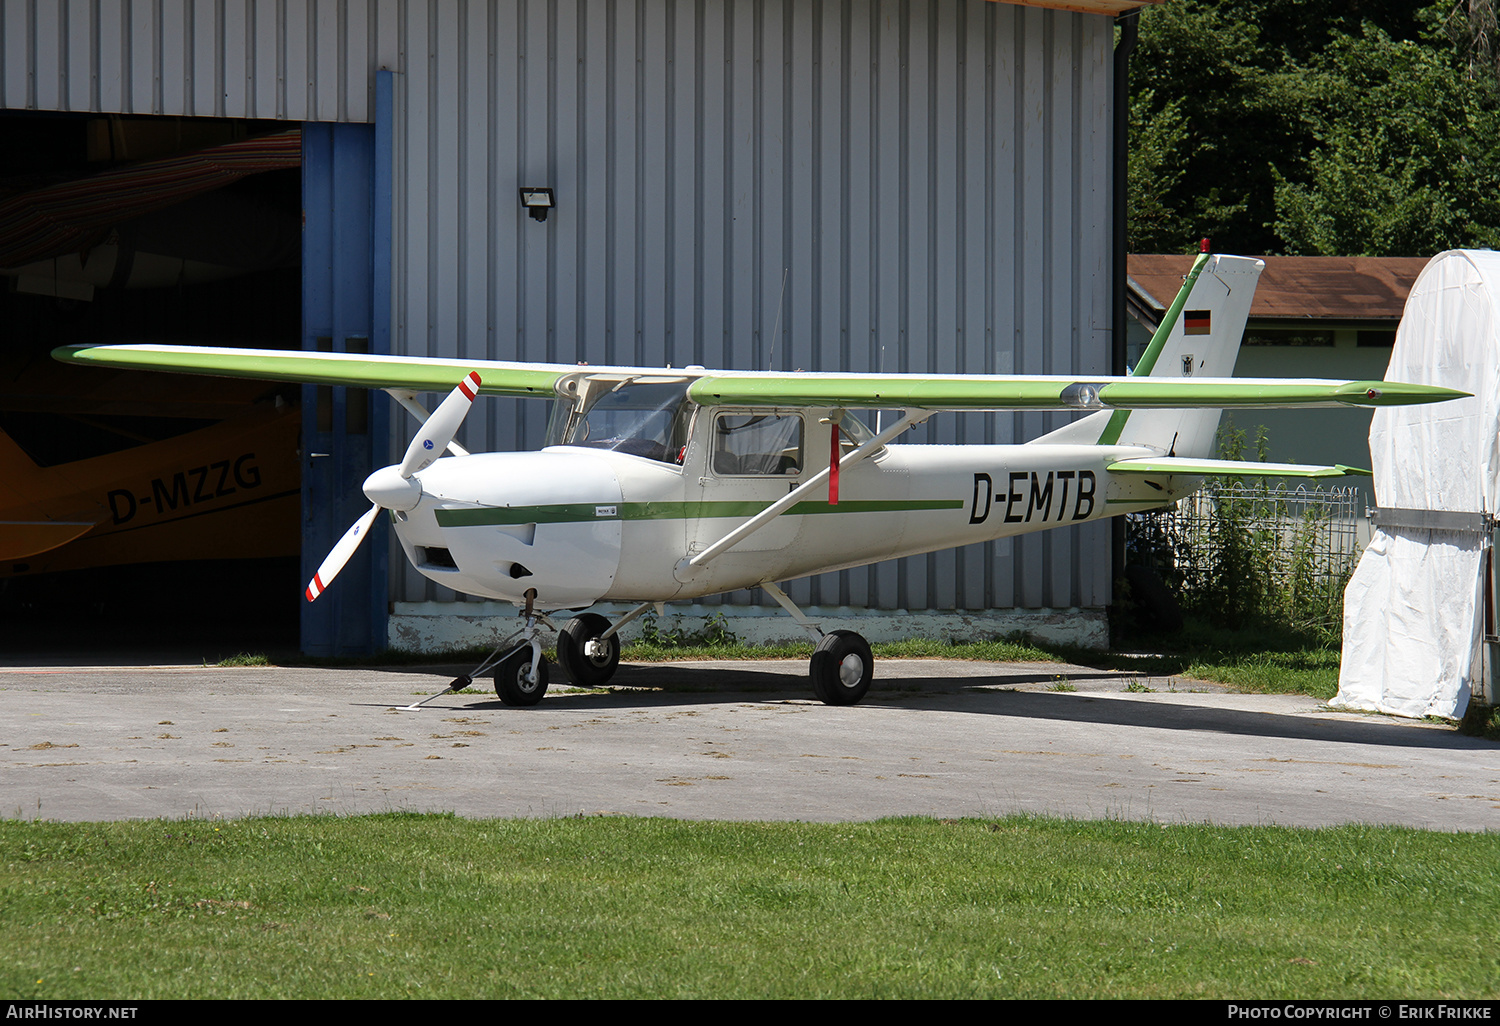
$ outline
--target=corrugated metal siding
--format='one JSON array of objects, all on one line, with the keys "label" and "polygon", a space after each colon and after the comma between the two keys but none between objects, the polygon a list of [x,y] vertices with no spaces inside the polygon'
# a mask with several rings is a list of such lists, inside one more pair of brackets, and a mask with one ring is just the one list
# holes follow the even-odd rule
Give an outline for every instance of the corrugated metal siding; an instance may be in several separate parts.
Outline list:
[{"label": "corrugated metal siding", "polygon": [[[977,1],[639,0],[606,4],[514,0],[406,6],[399,30],[407,60],[396,83],[395,345],[400,352],[529,360],[751,368],[1043,373],[1108,370],[1110,20]],[[791,588],[798,601],[889,608],[1100,606],[1109,599],[1107,527],[1094,527],[981,546],[813,579]],[[465,445],[500,449],[536,446],[544,430],[542,404],[486,404],[468,418]],[[1030,415],[938,417],[912,441],[1024,441],[1061,421]],[[554,187],[559,207],[543,225],[524,216],[515,191],[521,185]],[[392,586],[396,600],[450,599],[451,595],[410,571]]]},{"label": "corrugated metal siding", "polygon": [[[972,0],[124,0],[0,0],[0,107],[319,120],[373,120],[376,68],[396,70],[392,334],[394,351],[514,359],[855,370],[1104,373],[1108,365],[1110,19]],[[802,602],[913,609],[1103,605],[1109,597],[1107,529],[1094,525],[817,578],[790,589]],[[939,416],[912,441],[1019,442],[1055,424],[1052,415]],[[486,403],[469,418],[467,444],[506,448],[535,445],[544,428],[541,403]],[[553,186],[560,207],[544,225],[524,217],[515,191],[519,185]],[[453,597],[411,571],[391,583],[395,600]]]},{"label": "corrugated metal siding", "polygon": [[374,108],[374,71],[398,61],[397,23],[401,0],[0,0],[0,108],[109,113],[178,115],[322,121],[371,121]]}]

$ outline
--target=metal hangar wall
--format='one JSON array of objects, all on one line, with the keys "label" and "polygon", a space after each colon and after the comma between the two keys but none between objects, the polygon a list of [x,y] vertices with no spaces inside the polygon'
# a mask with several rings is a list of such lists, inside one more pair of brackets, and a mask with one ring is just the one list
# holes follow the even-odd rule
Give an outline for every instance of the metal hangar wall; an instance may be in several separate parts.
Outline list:
[{"label": "metal hangar wall", "polygon": [[[329,248],[339,274],[359,272],[370,301],[368,345],[400,353],[510,359],[854,371],[1106,373],[1109,365],[1111,17],[977,0],[620,0],[369,0],[143,0],[128,4],[0,0],[0,108],[251,117],[374,125],[373,131],[328,134],[330,168],[364,154],[370,178],[389,171],[388,188],[371,189],[367,239]],[[898,610],[1097,609],[1109,602],[1109,530],[1095,525],[827,575],[790,586],[799,603]],[[470,449],[535,446],[545,425],[543,404],[491,401],[473,411],[460,439]],[[1056,414],[939,416],[913,442],[1019,442],[1063,423]],[[481,605],[435,586],[392,555],[388,599],[395,609],[482,613]],[[406,445],[406,417],[371,423],[375,462]],[[518,186],[552,187],[558,206],[544,223],[529,219],[518,203]],[[363,337],[365,330],[312,324],[304,308],[304,344]],[[314,563],[348,519],[305,529]],[[328,645],[341,628],[305,624],[305,644]],[[389,86],[389,122],[377,118],[380,82]]]}]

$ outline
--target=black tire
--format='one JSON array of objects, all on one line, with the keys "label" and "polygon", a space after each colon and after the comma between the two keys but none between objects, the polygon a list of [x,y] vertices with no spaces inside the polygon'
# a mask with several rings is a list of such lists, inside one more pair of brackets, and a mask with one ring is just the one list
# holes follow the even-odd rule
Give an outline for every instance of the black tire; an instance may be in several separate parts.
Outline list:
[{"label": "black tire", "polygon": [[825,635],[813,654],[810,665],[810,675],[815,695],[823,702],[830,705],[852,705],[861,700],[868,691],[873,679],[873,659],[869,644],[858,634],[850,631],[838,630]]},{"label": "black tire", "polygon": [[600,687],[611,679],[619,664],[621,648],[618,633],[607,640],[608,650],[605,656],[595,657],[585,654],[584,643],[599,637],[607,631],[610,625],[606,618],[598,614],[584,613],[570,620],[559,633],[557,644],[557,661],[573,684],[584,687]]},{"label": "black tire", "polygon": [[500,663],[495,672],[495,690],[502,703],[511,706],[530,706],[539,703],[546,692],[548,684],[548,665],[544,657],[539,662],[535,682],[529,679],[531,664],[531,649],[529,645],[523,645]]}]

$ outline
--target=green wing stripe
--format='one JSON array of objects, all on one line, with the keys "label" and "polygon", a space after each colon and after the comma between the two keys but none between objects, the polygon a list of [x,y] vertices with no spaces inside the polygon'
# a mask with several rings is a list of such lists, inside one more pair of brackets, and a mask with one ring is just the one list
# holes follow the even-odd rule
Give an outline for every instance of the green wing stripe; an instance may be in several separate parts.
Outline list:
[{"label": "green wing stripe", "polygon": [[[1392,405],[1436,401],[1468,394],[1438,387],[1379,382],[1157,378],[1081,379],[1058,376],[874,375],[789,375],[713,373],[692,379],[687,394],[704,405],[884,408],[943,410],[1050,410],[1274,406],[1308,404]],[[557,382],[566,375],[596,373],[620,380],[636,376],[690,377],[697,372],[654,371],[646,368],[610,368],[292,351],[135,345],[58,348],[53,356],[66,363],[315,384],[447,392],[472,370],[481,374],[481,395],[553,398]]]},{"label": "green wing stripe", "polygon": [[[1209,253],[1200,253],[1184,280],[1184,284],[1166,313],[1137,365],[1132,372],[1133,377],[1147,378],[1158,360],[1200,274],[1210,257]],[[1130,413],[1122,410],[1114,412],[1101,434],[1099,444],[1116,444],[1120,438]]]},{"label": "green wing stripe", "polygon": [[1469,394],[1437,386],[1378,381],[1312,381],[1292,379],[1242,379],[1132,378],[1106,383],[1099,388],[1099,399],[1105,406],[1124,409],[1175,408],[1228,408],[1315,405],[1390,406],[1425,403],[1463,397]]},{"label": "green wing stripe", "polygon": [[1349,476],[1372,476],[1371,471],[1339,464],[1328,466],[1163,457],[1156,459],[1134,459],[1108,464],[1107,470],[1118,473],[1153,474],[1178,474],[1202,476],[1230,476],[1319,478]]},{"label": "green wing stripe", "polygon": [[[698,379],[689,388],[689,396],[701,404],[763,407],[818,407],[910,408],[940,410],[1023,410],[1114,409],[1122,413],[1130,409],[1272,407],[1302,405],[1345,405],[1378,406],[1431,402],[1467,394],[1439,387],[1376,381],[1351,382],[1283,379],[1104,378],[1092,381],[1054,377],[1017,378],[946,376],[935,377],[854,375],[789,377],[714,375]],[[1090,404],[1082,393],[1094,391],[1098,400]]]},{"label": "green wing stripe", "polygon": [[1075,408],[1063,400],[1062,392],[1075,383],[1074,379],[895,375],[815,375],[786,377],[715,374],[700,378],[689,387],[688,396],[700,404],[719,405],[808,407],[911,408],[940,410],[1051,409]]},{"label": "green wing stripe", "polygon": [[251,379],[372,388],[402,388],[417,391],[449,391],[472,370],[481,375],[480,394],[519,397],[555,397],[554,384],[564,373],[577,369],[508,364],[474,360],[451,360],[292,351],[271,351],[247,349],[174,347],[150,345],[124,345],[56,349],[52,356],[65,363]]},{"label": "green wing stripe", "polygon": [[[651,520],[724,518],[747,519],[766,509],[772,503],[756,501],[691,501],[687,502],[647,502],[604,504],[565,504],[495,508],[441,509],[434,511],[439,527],[506,526],[532,523],[565,523],[614,520]],[[794,504],[784,515],[803,515],[942,510],[962,510],[965,506],[965,499],[873,501],[846,500],[833,507],[823,501],[807,501]]]}]

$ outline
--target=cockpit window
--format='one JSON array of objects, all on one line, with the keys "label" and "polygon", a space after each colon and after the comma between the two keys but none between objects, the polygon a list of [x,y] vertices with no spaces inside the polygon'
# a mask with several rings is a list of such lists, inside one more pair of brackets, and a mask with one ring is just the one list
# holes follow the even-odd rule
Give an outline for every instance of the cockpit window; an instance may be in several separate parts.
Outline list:
[{"label": "cockpit window", "polygon": [[687,439],[687,428],[691,405],[686,398],[687,381],[635,383],[627,381],[598,395],[581,410],[567,407],[557,411],[548,432],[547,445],[568,445],[607,449],[678,465]]},{"label": "cockpit window", "polygon": [[712,466],[716,476],[798,475],[803,462],[803,422],[800,415],[775,413],[757,414],[722,414],[715,417],[713,431]]}]

